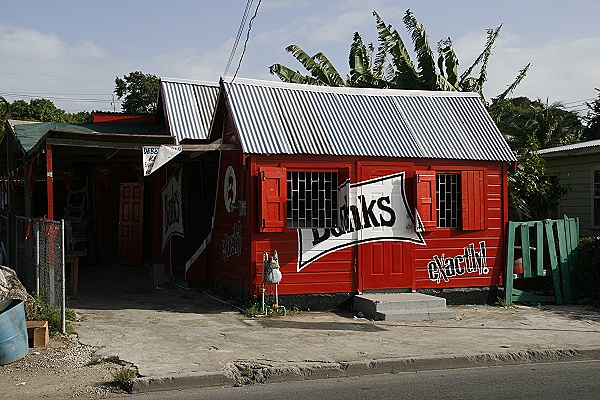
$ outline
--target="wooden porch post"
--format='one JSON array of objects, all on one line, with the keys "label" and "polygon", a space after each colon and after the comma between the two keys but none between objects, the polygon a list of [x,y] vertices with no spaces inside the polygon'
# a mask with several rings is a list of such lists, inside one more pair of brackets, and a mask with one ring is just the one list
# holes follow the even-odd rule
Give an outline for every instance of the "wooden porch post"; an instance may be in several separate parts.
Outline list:
[{"label": "wooden porch post", "polygon": [[47,175],[46,179],[47,187],[47,218],[50,220],[54,220],[54,207],[53,184],[53,172],[52,149],[52,145],[46,144],[46,165]]}]

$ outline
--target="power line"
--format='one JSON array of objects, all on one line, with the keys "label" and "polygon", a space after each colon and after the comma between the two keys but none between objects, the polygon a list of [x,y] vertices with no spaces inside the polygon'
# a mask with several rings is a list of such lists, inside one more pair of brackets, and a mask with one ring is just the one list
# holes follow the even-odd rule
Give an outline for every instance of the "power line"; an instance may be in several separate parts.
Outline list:
[{"label": "power line", "polygon": [[106,78],[81,77],[70,76],[50,75],[29,74],[21,73],[0,73],[0,78],[26,77],[37,78],[49,79],[60,80],[69,80],[90,81],[106,81]]},{"label": "power line", "polygon": [[564,102],[561,104],[566,105],[580,103],[587,103],[587,102],[595,100],[595,98],[588,98],[590,99],[576,100],[577,101]]},{"label": "power line", "polygon": [[[51,96],[32,94],[6,93],[0,93],[0,95],[7,97],[16,98],[38,99],[42,98],[47,100],[58,101],[63,101],[76,103],[83,102],[111,103],[114,101],[109,98],[85,98],[69,97]],[[121,100],[115,100],[115,102],[121,102]]]},{"label": "power line", "polygon": [[238,44],[242,34],[247,18],[249,11],[254,0],[247,0],[246,6],[240,24],[235,41],[226,66],[224,73],[226,76],[228,72],[236,52]]},{"label": "power line", "polygon": [[255,11],[249,23],[247,34],[244,44],[243,49],[237,68],[233,77],[230,83],[234,81],[241,66],[242,61],[245,54],[251,31],[253,22],[257,15],[258,11],[259,8],[261,4],[261,0],[259,0],[256,7]]}]

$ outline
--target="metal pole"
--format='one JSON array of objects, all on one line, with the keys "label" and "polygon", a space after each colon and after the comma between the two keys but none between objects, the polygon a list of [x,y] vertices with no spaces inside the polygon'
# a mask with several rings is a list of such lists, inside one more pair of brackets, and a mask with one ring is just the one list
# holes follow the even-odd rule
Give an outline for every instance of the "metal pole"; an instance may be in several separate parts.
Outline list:
[{"label": "metal pole", "polygon": [[40,238],[39,234],[40,226],[39,221],[34,220],[34,226],[35,244],[36,248],[35,255],[35,266],[36,286],[35,290],[36,295],[40,295],[40,257]]},{"label": "metal pole", "polygon": [[62,289],[61,312],[62,333],[65,334],[66,332],[66,294],[65,271],[65,248],[64,221],[62,218],[60,222],[61,226],[61,251],[62,255],[61,259],[62,273],[62,283],[61,281]]}]

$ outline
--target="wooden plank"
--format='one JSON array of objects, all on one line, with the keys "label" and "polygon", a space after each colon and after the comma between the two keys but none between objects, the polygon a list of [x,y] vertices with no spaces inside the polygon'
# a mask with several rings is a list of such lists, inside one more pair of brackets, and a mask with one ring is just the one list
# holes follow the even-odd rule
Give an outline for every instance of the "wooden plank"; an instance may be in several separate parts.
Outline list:
[{"label": "wooden plank", "polygon": [[514,289],[513,292],[512,301],[526,302],[539,303],[553,303],[555,299],[551,296],[542,296],[533,294],[516,289]]},{"label": "wooden plank", "polygon": [[512,303],[513,294],[514,290],[513,286],[514,282],[513,272],[514,268],[514,249],[515,231],[517,223],[508,221],[507,249],[506,267],[505,286],[505,301],[508,305]]},{"label": "wooden plank", "polygon": [[568,258],[567,245],[565,235],[565,224],[563,220],[556,220],[557,228],[558,239],[559,255],[559,262],[560,270],[559,268],[564,294],[564,299],[565,303],[571,304],[573,301],[570,282],[568,266]]},{"label": "wooden plank", "polygon": [[556,251],[555,246],[555,242],[553,228],[555,221],[549,220],[545,220],[544,222],[547,242],[549,255],[549,259],[551,266],[551,270],[553,281],[555,296],[555,300],[557,304],[562,304],[563,302],[560,283],[560,276]]},{"label": "wooden plank", "polygon": [[569,274],[571,285],[572,297],[575,302],[580,298],[580,294],[578,274],[578,262],[579,228],[579,222],[578,218],[571,218],[567,219],[565,215],[565,223],[568,224],[568,229],[570,238],[571,250],[569,257]]},{"label": "wooden plank", "polygon": [[236,144],[229,144],[214,143],[210,144],[182,144],[181,146],[183,152],[203,152],[219,150],[238,150],[239,146]]},{"label": "wooden plank", "polygon": [[141,153],[142,145],[143,144],[137,143],[105,142],[85,140],[60,139],[54,138],[48,138],[46,141],[47,144],[52,145],[72,147],[93,148],[109,149],[132,150],[139,150]]},{"label": "wooden plank", "polygon": [[528,278],[532,277],[531,253],[529,235],[529,224],[526,223],[521,225],[521,243],[523,266],[523,277]]},{"label": "wooden plank", "polygon": [[536,228],[536,253],[537,257],[536,262],[536,272],[537,276],[543,276],[544,274],[543,253],[544,255],[544,237],[543,233],[544,231],[544,227],[543,222],[539,221],[535,224]]}]

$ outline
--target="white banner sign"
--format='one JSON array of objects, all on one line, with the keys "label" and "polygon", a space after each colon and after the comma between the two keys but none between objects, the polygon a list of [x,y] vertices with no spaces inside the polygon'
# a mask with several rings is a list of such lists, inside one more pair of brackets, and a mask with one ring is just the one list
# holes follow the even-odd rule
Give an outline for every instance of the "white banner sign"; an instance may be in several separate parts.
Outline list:
[{"label": "white banner sign", "polygon": [[170,160],[182,152],[182,146],[170,146],[162,145],[160,146],[142,146],[144,176],[147,176],[165,164]]},{"label": "white banner sign", "polygon": [[347,182],[339,187],[339,227],[323,229],[298,229],[299,253],[297,271],[301,270],[311,263],[326,255],[341,249],[359,244],[380,241],[402,241],[425,245],[422,235],[415,231],[415,218],[408,205],[405,193],[405,172],[351,184]]},{"label": "white banner sign", "polygon": [[181,179],[181,174],[179,180],[179,182],[173,175],[161,193],[163,204],[163,235],[162,239],[163,249],[169,239],[173,234],[177,234],[183,236],[184,233],[182,219],[183,217],[182,212]]}]

